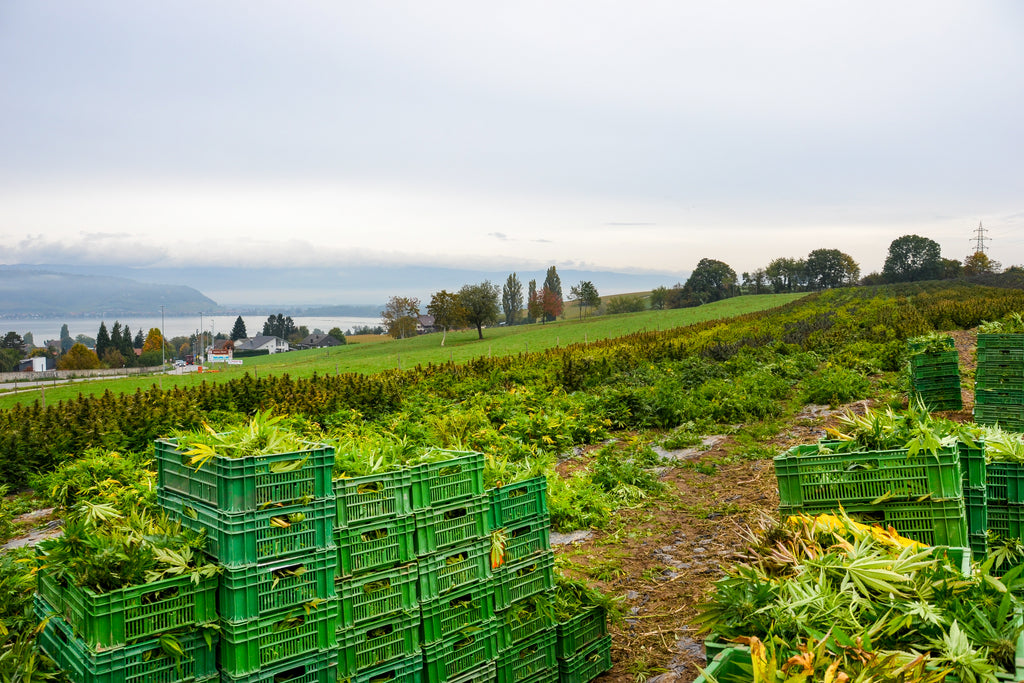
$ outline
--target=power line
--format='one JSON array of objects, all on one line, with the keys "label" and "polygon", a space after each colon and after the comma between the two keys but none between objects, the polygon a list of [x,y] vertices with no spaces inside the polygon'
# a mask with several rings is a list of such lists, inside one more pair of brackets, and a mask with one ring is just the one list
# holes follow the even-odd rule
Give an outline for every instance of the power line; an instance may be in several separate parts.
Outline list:
[{"label": "power line", "polygon": [[992,238],[986,236],[987,231],[980,221],[978,228],[974,231],[975,235],[971,239],[975,244],[975,253],[980,252],[984,254],[986,250],[985,241],[992,241]]}]

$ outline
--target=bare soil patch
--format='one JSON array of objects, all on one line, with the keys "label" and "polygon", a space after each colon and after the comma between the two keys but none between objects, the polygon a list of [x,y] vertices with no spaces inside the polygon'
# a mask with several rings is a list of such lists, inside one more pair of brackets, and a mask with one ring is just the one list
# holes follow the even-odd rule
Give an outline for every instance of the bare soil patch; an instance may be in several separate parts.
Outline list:
[{"label": "bare soil patch", "polygon": [[[613,637],[613,669],[598,680],[604,683],[636,683],[658,678],[657,683],[690,682],[699,675],[698,666],[705,665],[702,641],[691,621],[711,586],[746,545],[745,530],[764,515],[777,516],[778,490],[771,460],[739,461],[732,464],[719,464],[713,474],[704,474],[691,466],[669,467],[661,477],[670,486],[667,495],[636,509],[621,511],[611,529],[594,531],[587,540],[555,548],[562,570],[591,580],[608,593],[621,599],[625,617],[609,627]],[[808,406],[771,441],[777,453],[794,445],[817,441],[845,408],[861,413],[870,403],[863,401],[836,410],[823,406]],[[717,462],[731,454],[737,445],[729,438],[719,440],[707,450],[687,454],[686,463]]]}]

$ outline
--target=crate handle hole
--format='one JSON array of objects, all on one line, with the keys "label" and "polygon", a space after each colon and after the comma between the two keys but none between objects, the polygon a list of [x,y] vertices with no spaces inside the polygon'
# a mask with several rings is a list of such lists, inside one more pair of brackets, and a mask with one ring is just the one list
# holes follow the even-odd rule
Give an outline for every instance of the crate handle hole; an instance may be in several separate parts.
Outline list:
[{"label": "crate handle hole", "polygon": [[141,595],[141,603],[146,605],[160,602],[177,597],[180,593],[180,587],[176,586],[148,592]]},{"label": "crate handle hole", "polygon": [[449,602],[450,607],[455,608],[465,608],[471,606],[473,602],[472,594],[467,594],[451,599]]},{"label": "crate handle hole", "polygon": [[306,666],[302,665],[281,672],[275,675],[274,678],[275,683],[284,683],[284,682],[301,678],[305,676],[307,672]]},{"label": "crate handle hole", "polygon": [[364,592],[368,594],[390,590],[391,588],[391,582],[390,578],[385,578],[367,583],[363,588]]},{"label": "crate handle hole", "polygon": [[367,632],[367,640],[382,638],[387,636],[394,632],[395,628],[394,624],[386,624],[379,627],[372,629]]},{"label": "crate handle hole", "polygon": [[361,484],[357,486],[356,491],[359,494],[375,494],[383,492],[385,488],[384,482],[380,481],[374,481]]},{"label": "crate handle hole", "polygon": [[297,564],[281,567],[274,569],[271,573],[275,580],[301,577],[305,572],[305,566],[298,562]]},{"label": "crate handle hole", "polygon": [[469,635],[467,637],[453,643],[452,650],[458,650],[463,649],[472,645],[475,641],[475,636]]}]

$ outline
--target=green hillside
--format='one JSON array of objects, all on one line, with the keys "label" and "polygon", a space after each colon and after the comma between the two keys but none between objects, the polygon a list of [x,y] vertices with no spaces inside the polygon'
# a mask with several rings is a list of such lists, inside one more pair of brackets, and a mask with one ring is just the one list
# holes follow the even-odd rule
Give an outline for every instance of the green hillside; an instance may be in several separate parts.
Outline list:
[{"label": "green hillside", "polygon": [[310,377],[314,374],[365,373],[449,362],[464,363],[475,358],[504,356],[618,337],[642,331],[658,331],[723,318],[729,318],[780,306],[800,298],[807,294],[780,294],[736,297],[695,308],[664,310],[508,327],[499,326],[484,330],[484,339],[480,341],[475,330],[448,332],[444,347],[440,346],[442,334],[432,334],[384,343],[354,344],[328,349],[300,351],[244,359],[244,366],[218,366],[215,373],[153,376],[83,382],[70,385],[55,385],[38,390],[0,395],[0,410],[19,404],[29,404],[43,397],[48,405],[82,395],[96,395],[104,392],[123,393],[157,386],[164,389],[195,386],[205,382],[215,383],[240,378],[249,372],[259,376],[285,373],[294,378]]}]

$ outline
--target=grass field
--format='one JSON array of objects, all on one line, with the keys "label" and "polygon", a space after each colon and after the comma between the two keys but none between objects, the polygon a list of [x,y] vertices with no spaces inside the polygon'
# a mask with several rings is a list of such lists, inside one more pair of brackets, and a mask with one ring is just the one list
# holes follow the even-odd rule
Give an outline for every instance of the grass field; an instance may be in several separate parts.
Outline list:
[{"label": "grass field", "polygon": [[7,409],[18,403],[31,403],[42,398],[49,404],[83,395],[100,394],[107,390],[116,393],[132,392],[157,385],[164,389],[195,386],[203,382],[225,381],[243,376],[247,372],[255,374],[287,374],[295,378],[328,373],[371,373],[432,363],[464,363],[478,357],[512,355],[579,343],[591,342],[647,330],[668,329],[716,319],[727,318],[780,306],[805,296],[801,293],[736,297],[695,308],[665,310],[560,321],[552,323],[490,328],[484,330],[484,338],[480,341],[475,330],[449,332],[444,347],[440,346],[442,334],[431,334],[403,340],[353,338],[350,344],[329,349],[301,351],[245,359],[242,366],[224,366],[214,372],[198,374],[149,376],[51,385],[43,389],[0,395],[0,409]]}]

